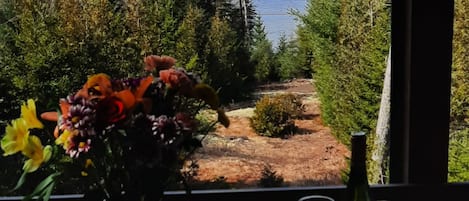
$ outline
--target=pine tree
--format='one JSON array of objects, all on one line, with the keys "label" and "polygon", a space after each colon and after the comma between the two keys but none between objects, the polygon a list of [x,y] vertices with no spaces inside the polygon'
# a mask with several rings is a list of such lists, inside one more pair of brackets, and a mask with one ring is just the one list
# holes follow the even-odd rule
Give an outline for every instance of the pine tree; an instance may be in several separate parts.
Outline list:
[{"label": "pine tree", "polygon": [[[375,129],[385,68],[385,60],[390,42],[390,32],[389,11],[386,9],[384,1],[371,0],[352,1],[344,0],[338,30],[339,35],[338,42],[337,60],[339,89],[336,100],[338,100],[336,107],[337,108],[335,124],[335,133],[342,139],[348,139],[351,132],[357,130],[373,133]],[[370,136],[369,140],[373,140],[373,136]]]},{"label": "pine tree", "polygon": [[[332,129],[333,134],[345,144],[349,144],[350,133],[356,131],[364,131],[368,133],[374,133],[378,113],[387,55],[390,43],[390,22],[389,13],[384,0],[337,0],[333,1],[319,0],[310,0],[308,4],[306,14],[295,13],[301,22],[297,32],[299,38],[298,42],[300,55],[305,55],[304,61],[307,65],[309,58],[313,73],[313,78],[318,91],[321,102],[321,110],[323,119]],[[368,139],[371,142],[375,136],[371,135]],[[370,152],[373,147],[369,146]]]},{"label": "pine tree", "polygon": [[16,66],[15,55],[16,50],[13,48],[15,43],[14,36],[14,26],[13,28],[14,20],[16,19],[12,0],[0,0],[0,78],[0,87],[4,93],[0,93],[0,113],[0,127],[6,126],[6,121],[17,115],[15,111],[19,110],[16,97],[17,96],[17,90],[11,81],[13,76],[12,73],[13,68]]},{"label": "pine tree", "polygon": [[251,0],[238,0],[238,6],[235,6],[232,12],[232,17],[233,19],[231,23],[234,30],[237,30],[238,34],[245,44],[247,46],[249,46],[252,39],[252,36],[251,36],[254,26],[256,26],[257,21],[256,17],[258,16]]},{"label": "pine tree", "polygon": [[338,21],[340,13],[340,0],[311,0],[307,2],[306,13],[302,15],[298,13],[294,13],[299,19],[301,23],[297,30],[301,48],[308,51],[308,55],[312,61],[310,61],[312,70],[314,72],[313,77],[316,86],[318,90],[319,97],[321,101],[321,107],[322,117],[326,124],[333,125],[335,118],[335,99],[334,97],[335,91],[339,90],[336,83],[337,72],[335,66],[336,59],[335,58],[337,37]]},{"label": "pine tree", "polygon": [[182,22],[177,31],[178,39],[176,45],[175,55],[178,60],[178,64],[187,68],[187,70],[194,71],[199,74],[203,74],[205,70],[204,67],[204,57],[203,53],[204,42],[206,41],[205,37],[204,32],[207,28],[208,23],[206,23],[205,16],[202,9],[192,5],[190,5],[184,18]]},{"label": "pine tree", "polygon": [[54,76],[61,72],[50,68],[59,57],[63,54],[61,50],[62,42],[56,38],[57,32],[57,14],[48,9],[53,5],[37,1],[16,1],[15,4],[17,19],[14,26],[17,32],[14,37],[15,42],[11,48],[17,50],[15,61],[11,61],[13,65],[11,69],[12,81],[16,88],[20,91],[18,94],[24,101],[27,96],[32,97],[47,100],[57,93],[59,81]]},{"label": "pine tree", "polygon": [[236,68],[234,58],[236,47],[236,33],[231,28],[228,22],[220,17],[216,16],[211,18],[211,26],[208,32],[208,42],[206,47],[207,63],[207,76],[203,77],[204,80],[211,85],[220,90],[221,97],[229,98],[233,98],[238,94],[237,90],[241,89],[242,81],[239,73]]},{"label": "pine tree", "polygon": [[469,2],[462,0],[456,0],[455,3],[454,25],[453,40],[453,62],[452,77],[451,98],[450,131],[450,136],[448,172],[448,182],[463,182],[469,180],[469,153],[468,149],[469,145],[469,89],[469,9]]},{"label": "pine tree", "polygon": [[251,59],[250,59],[254,66],[255,70],[255,76],[257,81],[263,81],[272,80],[276,78],[276,74],[273,61],[274,55],[272,47],[272,43],[267,39],[267,34],[266,34],[264,25],[262,23],[260,16],[257,16],[255,22],[252,33],[251,55]]},{"label": "pine tree", "polygon": [[[235,48],[234,50],[236,59],[233,68],[235,71],[239,73],[239,77],[243,77],[243,81],[239,82],[238,84],[244,85],[248,83],[252,83],[255,79],[254,78],[254,66],[250,62],[250,54],[249,50],[250,36],[253,26],[253,19],[256,14],[251,2],[247,0],[232,1],[230,0],[217,0],[217,15],[226,21],[227,21],[230,26],[231,30],[235,32],[236,37],[234,38],[235,42]],[[243,89],[247,92],[250,87],[244,86],[239,90]]]},{"label": "pine tree", "polygon": [[279,44],[279,50],[276,55],[279,65],[277,70],[279,75],[282,80],[289,80],[300,77],[305,73],[302,72],[303,68],[300,56],[300,51],[298,47],[298,41],[294,39],[286,40],[284,35],[282,36]]}]

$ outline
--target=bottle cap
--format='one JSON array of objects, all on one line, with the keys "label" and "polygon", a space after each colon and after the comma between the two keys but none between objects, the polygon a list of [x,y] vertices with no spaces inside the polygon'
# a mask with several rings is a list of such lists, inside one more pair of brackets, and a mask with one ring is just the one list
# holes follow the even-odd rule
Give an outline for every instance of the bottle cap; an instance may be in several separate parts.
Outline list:
[{"label": "bottle cap", "polygon": [[365,136],[365,132],[361,131],[357,132],[353,132],[352,134],[352,137],[357,136]]}]

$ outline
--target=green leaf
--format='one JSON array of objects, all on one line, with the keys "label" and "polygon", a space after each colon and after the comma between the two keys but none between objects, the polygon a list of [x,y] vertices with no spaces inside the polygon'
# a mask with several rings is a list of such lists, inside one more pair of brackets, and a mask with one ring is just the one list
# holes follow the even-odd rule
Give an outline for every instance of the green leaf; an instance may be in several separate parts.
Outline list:
[{"label": "green leaf", "polygon": [[51,195],[53,189],[55,185],[55,181],[53,181],[42,193],[39,197],[42,198],[43,201],[48,201]]},{"label": "green leaf", "polygon": [[10,192],[14,191],[18,189],[22,186],[25,181],[27,173],[28,172],[24,171],[18,181],[16,185]]},{"label": "green leaf", "polygon": [[46,196],[47,196],[47,200],[49,199],[50,193],[47,193],[47,191],[51,191],[53,187],[55,182],[54,181],[55,177],[59,175],[60,173],[61,172],[57,172],[50,175],[46,178],[40,183],[38,184],[32,193],[24,197],[23,200],[24,201],[32,200],[33,197],[37,195],[41,195],[39,196],[42,197],[42,200],[46,200]]}]

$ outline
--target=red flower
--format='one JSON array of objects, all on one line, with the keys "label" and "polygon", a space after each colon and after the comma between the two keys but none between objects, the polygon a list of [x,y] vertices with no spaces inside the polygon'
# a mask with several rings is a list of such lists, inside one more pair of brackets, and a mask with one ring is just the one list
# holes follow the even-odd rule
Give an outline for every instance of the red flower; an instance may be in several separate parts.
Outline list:
[{"label": "red flower", "polygon": [[103,123],[107,125],[111,124],[116,123],[125,118],[126,117],[125,112],[125,107],[123,102],[119,99],[117,97],[111,96],[112,97],[107,97],[99,102],[97,106],[97,120],[96,124],[98,125],[103,124]]},{"label": "red flower", "polygon": [[169,69],[169,68],[173,67],[176,61],[173,57],[167,56],[163,56],[152,55],[145,57],[144,60],[145,65],[144,70],[148,71],[161,70]]},{"label": "red flower", "polygon": [[159,76],[160,74],[160,79],[167,84],[169,84],[172,88],[180,90],[181,93],[186,95],[190,93],[193,87],[193,84],[190,78],[183,72],[178,70],[172,69],[166,69],[168,70],[164,70],[160,71]]},{"label": "red flower", "polygon": [[183,130],[188,131],[193,131],[196,127],[197,126],[196,121],[187,114],[185,113],[176,113],[175,116],[175,120],[178,124],[179,123]]}]

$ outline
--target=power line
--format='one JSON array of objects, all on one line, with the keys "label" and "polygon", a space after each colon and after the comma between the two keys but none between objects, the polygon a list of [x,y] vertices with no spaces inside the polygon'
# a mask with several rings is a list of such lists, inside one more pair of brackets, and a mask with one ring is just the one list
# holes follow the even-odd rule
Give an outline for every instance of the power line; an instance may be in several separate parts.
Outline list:
[{"label": "power line", "polygon": [[280,15],[284,16],[291,15],[287,13],[260,13],[258,14],[262,16],[265,15]]}]

